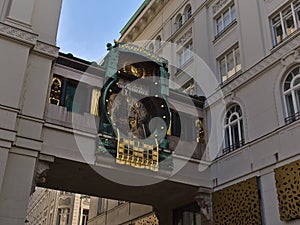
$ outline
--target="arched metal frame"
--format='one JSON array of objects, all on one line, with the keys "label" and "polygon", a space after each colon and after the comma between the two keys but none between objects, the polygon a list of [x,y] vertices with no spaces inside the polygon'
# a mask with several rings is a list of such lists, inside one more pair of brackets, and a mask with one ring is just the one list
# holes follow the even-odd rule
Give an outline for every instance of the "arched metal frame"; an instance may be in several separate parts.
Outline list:
[{"label": "arched metal frame", "polygon": [[300,119],[300,66],[298,66],[292,70],[287,76],[283,83],[283,97],[284,95],[283,101],[284,99],[285,113],[286,116],[285,121],[286,123],[290,123],[296,120]]},{"label": "arched metal frame", "polygon": [[228,109],[225,117],[224,130],[225,135],[224,144],[223,154],[226,154],[244,145],[244,137],[243,122],[242,111],[239,105],[235,104]]}]

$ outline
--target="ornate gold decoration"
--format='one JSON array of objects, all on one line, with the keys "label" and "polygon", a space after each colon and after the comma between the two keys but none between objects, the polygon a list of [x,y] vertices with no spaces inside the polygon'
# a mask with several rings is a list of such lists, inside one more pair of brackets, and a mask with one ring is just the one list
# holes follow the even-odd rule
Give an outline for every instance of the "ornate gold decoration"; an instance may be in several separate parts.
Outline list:
[{"label": "ornate gold decoration", "polygon": [[294,162],[284,166],[275,169],[275,175],[277,192],[279,204],[279,208],[280,218],[283,221],[289,221],[300,218],[300,191],[299,193],[300,185],[300,160]]},{"label": "ornate gold decoration", "polygon": [[51,90],[49,99],[49,103],[57,105],[59,105],[60,101],[60,97],[61,91],[62,82],[59,78],[55,77],[54,77],[52,81]]},{"label": "ornate gold decoration", "polygon": [[197,142],[199,143],[203,143],[205,142],[204,137],[204,130],[203,123],[203,119],[199,118],[195,121],[195,126],[197,129]]},{"label": "ornate gold decoration", "polygon": [[146,217],[138,220],[134,222],[134,225],[159,225],[158,218],[153,214],[151,215]]},{"label": "ornate gold decoration", "polygon": [[132,51],[140,53],[151,59],[156,61],[162,63],[166,62],[166,60],[154,54],[148,50],[138,46],[131,44],[127,44],[119,43],[119,48],[127,51]]},{"label": "ornate gold decoration", "polygon": [[132,166],[136,168],[140,168],[149,169],[154,171],[158,171],[159,155],[159,147],[157,139],[156,141],[155,139],[156,145],[147,144],[141,141],[139,141],[135,139],[128,139],[121,137],[118,133],[117,155],[116,162],[120,164],[124,164]]},{"label": "ornate gold decoration", "polygon": [[99,109],[99,99],[101,96],[101,91],[95,88],[95,89],[92,90],[91,103],[90,109],[90,113],[96,116],[99,116],[98,107]]},{"label": "ornate gold decoration", "polygon": [[258,225],[262,224],[261,219],[259,201],[258,187],[257,182],[257,178],[255,177],[231,186],[219,191],[212,193],[213,211],[213,215],[215,224],[220,225],[238,225],[253,224]]}]

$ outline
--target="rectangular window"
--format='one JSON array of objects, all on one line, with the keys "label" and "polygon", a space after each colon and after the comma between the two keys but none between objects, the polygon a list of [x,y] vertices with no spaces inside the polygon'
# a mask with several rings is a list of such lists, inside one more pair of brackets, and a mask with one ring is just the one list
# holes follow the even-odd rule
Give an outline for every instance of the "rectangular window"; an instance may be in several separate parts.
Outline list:
[{"label": "rectangular window", "polygon": [[182,68],[192,57],[193,53],[193,43],[191,42],[185,46],[178,54],[178,68]]},{"label": "rectangular window", "polygon": [[221,79],[222,83],[223,82],[229,78],[234,75],[241,70],[240,55],[239,49],[237,46],[233,48],[229,50],[229,51],[219,58],[218,63],[219,68],[219,72]]},{"label": "rectangular window", "polygon": [[232,5],[227,8],[221,13],[217,16],[215,20],[216,30],[216,35],[220,34],[221,32],[227,28],[230,24],[236,20],[236,12],[235,5]]},{"label": "rectangular window", "polygon": [[191,79],[182,86],[183,92],[187,93],[185,94],[194,95],[195,93],[195,88],[194,81],[195,80]]},{"label": "rectangular window", "polygon": [[298,29],[300,25],[299,20],[300,22],[300,5],[299,1],[293,1],[295,2],[291,3],[282,10],[270,18],[272,30],[273,40],[274,45],[276,45],[280,43],[284,38],[293,33]]}]

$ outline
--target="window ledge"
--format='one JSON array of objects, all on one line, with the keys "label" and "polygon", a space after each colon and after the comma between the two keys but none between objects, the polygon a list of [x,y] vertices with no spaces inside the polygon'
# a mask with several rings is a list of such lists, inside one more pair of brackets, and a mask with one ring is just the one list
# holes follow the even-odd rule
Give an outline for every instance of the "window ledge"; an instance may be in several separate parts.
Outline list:
[{"label": "window ledge", "polygon": [[220,83],[220,86],[223,87],[225,86],[237,77],[241,75],[243,72],[244,71],[240,70],[234,74],[230,77],[224,81]]},{"label": "window ledge", "polygon": [[228,25],[220,32],[216,35],[215,34],[215,39],[213,41],[214,44],[223,36],[227,33],[234,27],[236,26],[237,22],[236,18],[234,21],[233,21]]},{"label": "window ledge", "polygon": [[193,56],[185,62],[179,69],[178,67],[175,73],[175,77],[178,77],[185,69],[186,68],[194,61]]}]

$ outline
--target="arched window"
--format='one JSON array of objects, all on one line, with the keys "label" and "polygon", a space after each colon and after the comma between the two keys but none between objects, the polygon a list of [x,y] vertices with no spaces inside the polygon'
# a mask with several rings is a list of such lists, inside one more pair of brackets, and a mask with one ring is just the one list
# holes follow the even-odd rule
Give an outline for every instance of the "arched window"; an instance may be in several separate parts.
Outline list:
[{"label": "arched window", "polygon": [[239,105],[235,104],[235,105],[231,106],[227,112],[225,118],[225,122],[224,127],[225,131],[225,138],[224,145],[223,154],[226,154],[240,147],[244,144],[244,137],[243,126],[242,111]]},{"label": "arched window", "polygon": [[150,43],[149,48],[150,51],[154,52],[154,47],[153,43]]},{"label": "arched window", "polygon": [[161,45],[161,41],[162,41],[160,34],[159,36],[157,36],[155,44],[156,44],[156,50],[160,49]]},{"label": "arched window", "polygon": [[188,4],[185,9],[184,12],[185,17],[185,21],[187,21],[192,15],[192,8],[190,4]]},{"label": "arched window", "polygon": [[286,123],[290,123],[296,120],[300,119],[300,66],[294,68],[288,75],[284,82],[283,87],[283,92],[285,105],[286,115],[285,121]]},{"label": "arched window", "polygon": [[183,19],[181,14],[178,14],[175,20],[175,30],[177,30],[181,27],[183,23]]}]

